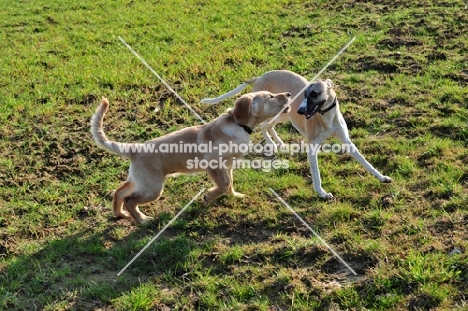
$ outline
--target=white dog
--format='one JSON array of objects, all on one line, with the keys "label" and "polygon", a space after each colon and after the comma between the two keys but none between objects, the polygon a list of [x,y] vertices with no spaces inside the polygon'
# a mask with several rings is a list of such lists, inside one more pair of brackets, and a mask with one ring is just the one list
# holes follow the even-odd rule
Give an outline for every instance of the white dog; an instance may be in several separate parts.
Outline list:
[{"label": "white dog", "polygon": [[201,103],[215,104],[242,91],[248,85],[253,84],[253,91],[265,90],[273,93],[284,92],[290,92],[293,98],[306,87],[305,94],[296,98],[291,104],[291,113],[279,115],[271,124],[267,124],[271,118],[263,123],[262,132],[267,143],[275,145],[269,135],[281,146],[283,144],[273,127],[278,123],[290,119],[294,127],[305,137],[310,146],[308,154],[314,188],[320,197],[327,199],[333,198],[332,194],[327,192],[322,188],[317,159],[317,146],[329,137],[334,136],[343,144],[347,146],[352,157],[356,159],[364,168],[382,182],[387,183],[393,180],[389,177],[383,175],[370,164],[360,153],[350,139],[346,123],[339,109],[339,104],[333,86],[333,82],[328,79],[324,81],[319,80],[311,84],[303,77],[290,71],[282,70],[275,70],[247,81],[235,89],[219,97],[203,99]]}]

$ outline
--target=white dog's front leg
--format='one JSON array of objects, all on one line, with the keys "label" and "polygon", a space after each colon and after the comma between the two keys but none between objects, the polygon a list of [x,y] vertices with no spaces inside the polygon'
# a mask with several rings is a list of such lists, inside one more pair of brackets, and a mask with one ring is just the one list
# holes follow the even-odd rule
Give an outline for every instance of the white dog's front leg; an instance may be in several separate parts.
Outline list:
[{"label": "white dog's front leg", "polygon": [[[318,150],[314,150],[313,147],[310,147],[309,150],[308,155],[308,159],[310,164],[313,184],[315,190],[319,195],[321,197],[327,200],[332,199],[333,197],[332,193],[327,193],[321,186],[321,181],[320,172],[318,166]],[[318,144],[311,144],[311,146],[318,146],[320,145]]]},{"label": "white dog's front leg", "polygon": [[392,181],[390,177],[383,175],[369,163],[359,151],[355,145],[349,140],[345,142],[347,145],[348,150],[352,157],[358,161],[366,170],[377,178],[380,182],[384,183],[388,183]]}]

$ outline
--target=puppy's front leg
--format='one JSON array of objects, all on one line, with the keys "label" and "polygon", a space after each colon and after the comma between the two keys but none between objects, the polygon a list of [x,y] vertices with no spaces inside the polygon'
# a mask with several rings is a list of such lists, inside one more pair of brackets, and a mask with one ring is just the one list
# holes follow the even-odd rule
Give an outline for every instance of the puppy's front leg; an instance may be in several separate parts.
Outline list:
[{"label": "puppy's front leg", "polygon": [[228,169],[209,169],[207,172],[214,184],[214,187],[210,188],[207,193],[204,197],[205,202],[211,202],[223,194],[229,192],[232,187],[232,182],[231,175]]},{"label": "puppy's front leg", "polygon": [[230,167],[229,172],[231,181],[230,192],[233,196],[241,198],[246,196],[245,195],[239,192],[236,192],[233,187],[233,180],[234,182],[233,175],[233,169],[231,168]]},{"label": "puppy's front leg", "polygon": [[321,145],[316,143],[311,143],[310,148],[309,146],[308,159],[310,164],[313,184],[315,190],[319,195],[321,197],[327,200],[333,199],[333,195],[331,193],[327,193],[321,186],[321,181],[320,172],[318,166],[318,148],[314,147]]}]

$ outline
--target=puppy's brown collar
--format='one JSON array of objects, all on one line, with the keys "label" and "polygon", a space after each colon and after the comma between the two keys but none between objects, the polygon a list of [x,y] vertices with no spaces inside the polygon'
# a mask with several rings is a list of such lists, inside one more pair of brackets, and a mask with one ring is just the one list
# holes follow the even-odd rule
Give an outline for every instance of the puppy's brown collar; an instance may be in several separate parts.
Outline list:
[{"label": "puppy's brown collar", "polygon": [[252,128],[249,127],[245,125],[243,125],[239,123],[238,122],[232,112],[230,112],[230,114],[236,124],[244,129],[249,135],[253,133],[253,132]]},{"label": "puppy's brown collar", "polygon": [[252,134],[253,130],[249,127],[245,125],[242,125],[236,122],[239,126],[243,128],[249,135]]}]

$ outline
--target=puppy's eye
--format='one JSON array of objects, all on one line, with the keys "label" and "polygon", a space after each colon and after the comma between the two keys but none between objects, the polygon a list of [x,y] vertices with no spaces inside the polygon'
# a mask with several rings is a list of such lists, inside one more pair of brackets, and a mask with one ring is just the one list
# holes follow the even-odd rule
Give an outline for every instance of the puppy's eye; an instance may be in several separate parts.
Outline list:
[{"label": "puppy's eye", "polygon": [[273,99],[275,97],[272,95],[270,95],[270,99]]}]

